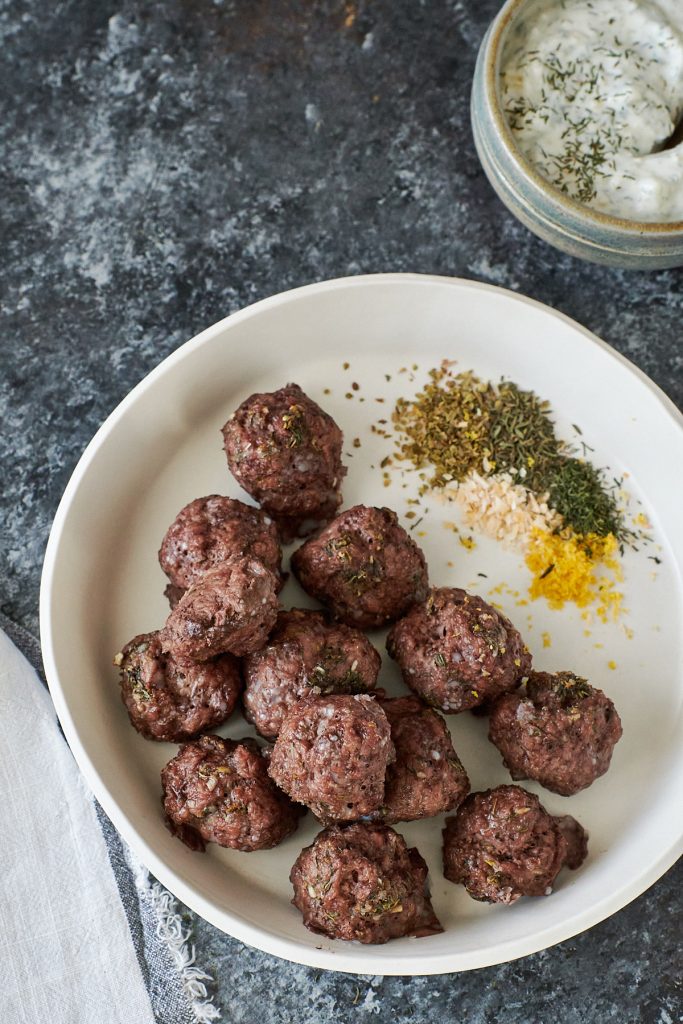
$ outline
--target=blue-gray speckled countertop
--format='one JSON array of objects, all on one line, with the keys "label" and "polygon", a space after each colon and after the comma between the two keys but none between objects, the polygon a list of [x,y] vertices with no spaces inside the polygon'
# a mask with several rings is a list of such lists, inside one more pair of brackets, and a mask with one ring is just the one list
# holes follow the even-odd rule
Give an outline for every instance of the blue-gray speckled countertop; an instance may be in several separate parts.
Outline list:
[{"label": "blue-gray speckled countertop", "polygon": [[[680,406],[683,398],[683,272],[641,274],[600,270],[560,255],[521,229],[498,202],[481,173],[469,131],[469,90],[477,46],[500,2],[491,0],[65,0],[58,4],[5,0],[0,3],[2,106],[2,366],[0,386],[2,488],[0,601],[7,615],[35,631],[40,567],[49,524],[79,454],[104,417],[159,360],[194,333],[250,301],[302,283],[358,272],[405,270],[469,276],[524,292],[567,313],[597,332],[651,375]],[[680,864],[631,906],[582,936],[520,962],[458,976],[416,979],[349,977],[292,966],[242,946],[192,918],[200,962],[216,975],[215,999],[227,1020],[238,1022],[424,1022],[440,1020],[535,1022],[562,1018],[568,1024],[609,1021],[669,1024],[681,1020],[680,890],[683,876]]]}]

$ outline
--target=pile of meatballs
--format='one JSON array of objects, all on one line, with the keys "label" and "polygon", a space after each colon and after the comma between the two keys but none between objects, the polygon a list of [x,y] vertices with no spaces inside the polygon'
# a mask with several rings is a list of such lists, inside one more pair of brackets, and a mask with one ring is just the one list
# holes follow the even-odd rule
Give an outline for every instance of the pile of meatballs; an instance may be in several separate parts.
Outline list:
[{"label": "pile of meatballs", "polygon": [[[578,868],[587,853],[587,834],[573,817],[549,815],[536,796],[513,784],[473,794],[443,717],[472,710],[489,715],[489,735],[514,780],[530,779],[564,797],[579,792],[605,773],[622,730],[618,714],[606,695],[572,672],[533,672],[529,652],[512,622],[479,597],[456,588],[430,587],[424,555],[390,509],[358,505],[342,512],[342,433],[333,419],[293,383],[273,393],[251,395],[222,428],[229,469],[260,508],[218,494],[197,499],[182,509],[162,540],[159,556],[171,610],[162,630],[134,637],[117,655],[122,697],[133,725],[145,738],[182,744],[162,772],[163,806],[169,828],[190,847],[202,851],[208,842],[247,852],[272,848],[293,832],[307,807],[324,827],[291,868],[294,902],[310,930],[335,938],[378,944],[399,936],[424,936],[443,931],[430,902],[425,861],[391,826],[448,812],[443,847],[444,875],[480,901],[511,904],[521,897],[548,894],[562,867]],[[390,625],[387,647],[411,693],[391,699],[377,685],[381,657],[363,632]],[[307,537],[291,556],[291,570],[302,587],[324,610],[282,609],[277,596],[284,582],[281,543]],[[234,714],[240,699],[243,716],[267,742],[225,739],[210,732]]]}]

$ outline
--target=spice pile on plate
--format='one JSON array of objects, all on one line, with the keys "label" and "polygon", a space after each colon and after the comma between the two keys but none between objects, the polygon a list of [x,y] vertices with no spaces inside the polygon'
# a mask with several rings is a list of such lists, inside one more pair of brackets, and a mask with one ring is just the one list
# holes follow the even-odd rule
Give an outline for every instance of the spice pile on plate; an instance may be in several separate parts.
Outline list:
[{"label": "spice pile on plate", "polygon": [[581,429],[575,426],[582,454],[556,436],[548,402],[508,380],[495,383],[481,379],[469,371],[454,373],[450,362],[430,371],[427,385],[412,400],[398,399],[392,418],[397,434],[397,457],[412,463],[421,473],[421,491],[458,505],[466,524],[506,544],[524,547],[526,564],[534,576],[530,589],[531,598],[544,597],[554,609],[569,601],[583,608],[593,604],[600,620],[617,619],[623,601],[617,586],[622,578],[618,555],[636,536],[627,526],[619,499],[620,481],[611,481],[585,457],[590,448],[581,440]]}]

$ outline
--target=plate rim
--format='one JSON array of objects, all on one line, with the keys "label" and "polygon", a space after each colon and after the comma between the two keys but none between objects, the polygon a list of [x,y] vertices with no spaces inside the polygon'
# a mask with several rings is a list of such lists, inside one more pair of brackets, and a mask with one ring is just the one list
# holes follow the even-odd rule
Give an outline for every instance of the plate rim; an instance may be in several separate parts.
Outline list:
[{"label": "plate rim", "polygon": [[[45,672],[53,703],[68,743],[90,789],[116,827],[145,866],[175,896],[223,932],[258,949],[289,961],[321,969],[357,974],[364,947],[353,944],[341,951],[318,948],[267,932],[229,911],[219,910],[191,883],[185,881],[155,853],[114,799],[84,747],[62,690],[53,647],[52,608],[54,597],[54,575],[61,540],[67,524],[69,512],[80,485],[99,448],[138,397],[162,374],[220,333],[268,309],[304,298],[307,294],[385,284],[443,285],[499,294],[552,316],[577,330],[646,386],[672,421],[672,427],[683,430],[683,413],[657,384],[634,363],[573,318],[540,301],[510,289],[462,277],[400,272],[338,277],[279,292],[237,310],[187,340],[152,368],[123,398],[101,424],[79,458],[61,498],[48,537],[40,584],[40,630]],[[670,868],[683,852],[683,829],[644,871],[574,917],[547,926],[520,945],[519,939],[458,953],[441,953],[410,964],[409,976],[425,976],[493,966],[527,956],[575,936],[617,912],[640,895]],[[373,974],[406,975],[404,962],[397,963],[390,952],[382,952],[366,962]]]}]

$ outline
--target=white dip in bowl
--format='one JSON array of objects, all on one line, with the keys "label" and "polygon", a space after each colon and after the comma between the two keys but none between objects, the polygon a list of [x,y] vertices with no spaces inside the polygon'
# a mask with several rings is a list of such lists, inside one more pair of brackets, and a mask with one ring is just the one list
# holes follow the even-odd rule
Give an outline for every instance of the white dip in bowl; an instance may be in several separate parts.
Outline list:
[{"label": "white dip in bowl", "polygon": [[683,144],[660,152],[683,114],[683,0],[553,0],[532,19],[517,18],[503,54],[501,87],[504,110],[521,151],[549,182],[576,200],[611,215],[645,222],[683,220]]}]

